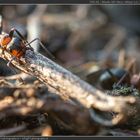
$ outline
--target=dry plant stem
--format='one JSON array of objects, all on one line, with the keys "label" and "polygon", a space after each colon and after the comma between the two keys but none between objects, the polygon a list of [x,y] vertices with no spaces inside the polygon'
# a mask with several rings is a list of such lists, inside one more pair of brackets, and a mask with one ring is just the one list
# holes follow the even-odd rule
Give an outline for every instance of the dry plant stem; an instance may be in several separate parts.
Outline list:
[{"label": "dry plant stem", "polygon": [[[7,116],[7,117],[19,115],[25,116],[32,113],[38,112],[38,111],[50,113],[48,114],[52,116],[58,118],[59,118],[59,120],[58,122],[62,124],[65,128],[71,130],[75,130],[76,133],[83,134],[89,132],[93,134],[97,132],[99,130],[100,126],[96,123],[90,119],[90,116],[87,109],[82,109],[81,107],[69,104],[70,103],[65,103],[61,100],[60,99],[54,100],[50,98],[47,98],[47,99],[43,101],[44,100],[33,99],[29,99],[24,103],[23,104],[21,99],[20,103],[21,102],[19,106],[19,100],[16,102],[12,103],[8,106],[2,107],[0,107],[1,119]],[[67,115],[67,118],[64,116]],[[80,130],[79,128],[80,126]]]},{"label": "dry plant stem", "polygon": [[26,126],[24,125],[19,126],[15,127],[2,130],[0,130],[0,136],[3,136],[15,134],[15,133],[20,132],[26,129]]},{"label": "dry plant stem", "polygon": [[[105,46],[107,52],[110,53],[121,44],[124,40],[126,36],[126,33],[124,29],[120,27],[116,26],[113,27],[112,28],[111,26],[110,31],[113,35],[113,37],[111,39]],[[108,30],[107,32],[109,32]]]},{"label": "dry plant stem", "polygon": [[[32,39],[37,38],[39,38],[41,31],[41,26],[42,28],[41,24],[41,20],[44,13],[47,7],[46,5],[37,5],[36,8],[32,14],[28,17],[27,22],[28,38],[29,41],[32,41]],[[39,49],[38,45],[39,47],[38,41],[35,41],[35,42],[31,44],[34,46],[34,50],[36,51],[40,50]]]},{"label": "dry plant stem", "polygon": [[76,15],[79,19],[83,19],[87,17],[90,6],[91,5],[77,5],[75,13]]},{"label": "dry plant stem", "polygon": [[109,133],[113,135],[114,136],[128,136],[126,137],[131,136],[137,136],[139,135],[135,133],[130,131],[129,133],[129,131],[127,132],[124,131],[123,133],[123,130],[119,130],[115,129],[117,130],[113,129],[113,130],[109,130]]},{"label": "dry plant stem", "polygon": [[[99,109],[97,110],[106,111],[111,111],[120,113],[121,116],[123,116],[119,121],[123,120],[125,115],[127,116],[129,109],[127,106],[128,104],[132,104],[136,102],[136,99],[133,97],[124,97],[126,98],[118,97],[112,97],[108,95],[106,95],[92,86],[82,80],[75,75],[60,66],[49,59],[45,57],[38,53],[36,53],[30,50],[27,50],[25,56],[25,62],[23,58],[22,60],[21,58],[20,65],[18,61],[13,61],[12,63],[16,68],[20,69],[20,70],[35,76],[42,81],[48,86],[48,85],[54,88],[58,91],[60,96],[62,97],[66,96],[66,97],[71,99],[72,98],[82,105],[83,106],[87,108],[89,108],[93,107]],[[7,57],[8,60],[12,57],[8,54],[10,53],[5,52],[5,56]],[[116,120],[112,122],[115,124],[118,123]]]},{"label": "dry plant stem", "polygon": [[125,61],[126,53],[124,49],[121,49],[119,53],[118,62],[118,67],[123,68],[125,65]]},{"label": "dry plant stem", "polygon": [[43,16],[42,21],[43,23],[48,25],[49,26],[58,26],[63,28],[67,28],[68,27],[73,30],[73,26],[70,25],[77,25],[76,29],[77,28],[79,29],[84,28],[89,28],[89,27],[93,30],[97,29],[105,24],[106,24],[107,20],[106,16],[102,14],[93,19],[92,18],[90,19],[84,19],[84,20],[80,18],[76,18],[78,17],[71,14],[73,13],[67,13],[63,14],[45,14],[47,15]]}]

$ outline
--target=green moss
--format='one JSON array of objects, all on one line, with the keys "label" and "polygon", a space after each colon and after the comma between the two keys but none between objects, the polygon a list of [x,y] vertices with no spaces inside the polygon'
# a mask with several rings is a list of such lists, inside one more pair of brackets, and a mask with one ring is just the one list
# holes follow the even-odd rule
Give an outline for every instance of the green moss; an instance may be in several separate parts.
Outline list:
[{"label": "green moss", "polygon": [[114,84],[113,86],[113,90],[110,92],[109,93],[110,95],[117,96],[131,96],[129,95],[135,96],[139,96],[140,98],[140,93],[138,89],[137,89],[132,86],[124,85],[118,85]]}]

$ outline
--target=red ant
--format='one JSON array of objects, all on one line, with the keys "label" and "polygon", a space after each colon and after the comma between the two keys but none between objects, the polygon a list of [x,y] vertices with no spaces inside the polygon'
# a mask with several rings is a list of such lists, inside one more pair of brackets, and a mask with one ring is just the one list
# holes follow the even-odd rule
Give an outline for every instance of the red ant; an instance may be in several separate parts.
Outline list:
[{"label": "red ant", "polygon": [[[27,50],[29,49],[33,51],[33,49],[30,44],[33,43],[33,42],[38,40],[39,42],[39,43],[48,54],[51,58],[55,58],[54,57],[47,49],[42,43],[39,38],[36,38],[34,39],[30,42],[27,41],[23,36],[17,29],[13,28],[10,30],[9,34],[5,33],[2,33],[2,26],[1,24],[0,33],[0,45],[2,48],[2,54],[4,54],[4,51],[8,51],[13,57],[12,58],[7,64],[9,67],[10,65],[10,63],[15,59],[19,59],[25,55],[26,51]],[[16,32],[19,37],[14,37],[14,32]]]},{"label": "red ant", "polygon": [[[2,32],[2,17],[0,17],[0,25],[1,23],[0,28],[0,46],[2,49],[2,53],[3,55],[5,50],[6,51],[11,54],[12,58],[11,59],[7,64],[7,66],[10,66],[10,63],[15,59],[20,60],[20,58],[25,56],[26,50],[27,50],[31,49],[30,50],[34,51],[30,44],[33,43],[33,42],[38,40],[39,42],[39,43],[48,54],[51,58],[55,58],[54,57],[47,49],[42,43],[39,38],[36,38],[34,39],[30,42],[27,41],[24,37],[17,29],[13,28],[10,30],[9,34]],[[15,37],[14,34],[15,31],[18,36]],[[16,72],[15,70],[14,72]]]}]

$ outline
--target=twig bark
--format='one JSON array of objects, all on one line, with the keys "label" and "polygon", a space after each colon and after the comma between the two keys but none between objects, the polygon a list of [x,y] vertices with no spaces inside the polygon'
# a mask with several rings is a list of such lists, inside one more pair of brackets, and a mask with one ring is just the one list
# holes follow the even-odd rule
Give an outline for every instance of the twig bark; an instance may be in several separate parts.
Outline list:
[{"label": "twig bark", "polygon": [[[132,97],[124,97],[126,98],[118,97],[113,97],[105,94],[99,90],[90,85],[84,81],[83,81],[78,77],[62,67],[51,60],[40,54],[32,51],[31,50],[27,50],[25,56],[25,58],[20,60],[21,61],[14,60],[12,63],[15,67],[25,72],[35,76],[42,81],[48,86],[48,85],[56,89],[61,97],[66,97],[70,99],[74,99],[75,102],[76,100],[77,105],[80,105],[86,108],[93,108],[97,109],[101,111],[112,111],[118,113],[118,117],[117,117],[112,120],[111,119],[112,125],[114,125],[124,121],[127,117],[128,116],[132,116],[132,115],[129,111],[129,110],[133,110],[133,106],[130,105],[137,103],[138,103],[136,98]],[[5,51],[5,55],[7,60],[11,59],[10,53],[6,52]]]}]

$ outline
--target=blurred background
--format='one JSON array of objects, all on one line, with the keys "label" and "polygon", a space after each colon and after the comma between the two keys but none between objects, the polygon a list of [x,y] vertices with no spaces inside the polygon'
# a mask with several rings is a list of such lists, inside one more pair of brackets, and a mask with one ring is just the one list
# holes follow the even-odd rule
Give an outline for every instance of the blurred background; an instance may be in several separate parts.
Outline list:
[{"label": "blurred background", "polygon": [[[94,87],[101,90],[104,94],[108,94],[114,96],[123,96],[131,95],[140,97],[140,45],[140,6],[128,5],[123,6],[119,5],[44,5],[0,5],[0,13],[3,17],[3,31],[9,33],[12,28],[16,28],[29,42],[37,38],[38,38],[55,58],[50,57],[46,51],[40,46],[38,41],[33,42],[31,45],[34,50],[44,55],[70,71],[89,83]],[[68,106],[63,103],[70,103],[71,106],[76,101],[73,99],[68,99],[67,95],[64,99],[56,96],[57,92],[56,89],[49,85],[45,85],[35,77],[22,73],[13,67],[7,67],[7,61],[0,58],[0,129],[0,135],[9,135],[13,134],[20,135],[40,135],[44,136],[59,135],[96,135],[106,135],[121,136],[133,134],[135,135],[140,134],[140,122],[139,117],[135,116],[128,121],[123,126],[121,125],[114,127],[111,126],[110,130],[104,126],[110,118],[114,118],[117,113],[111,112],[101,112],[100,109],[95,109],[98,119],[103,118],[103,124],[99,125],[93,125],[96,119],[92,122],[89,117],[87,123],[85,119],[84,120],[86,112],[80,108],[80,114],[76,107]],[[48,110],[42,111],[42,107],[36,110],[36,106],[31,112],[25,111],[24,106],[32,104],[34,105],[38,99],[47,103]],[[24,84],[20,82],[21,78],[24,80]],[[137,112],[135,108],[133,112]],[[102,131],[105,127],[105,132]],[[22,114],[18,113],[19,110]],[[18,37],[16,33],[14,35]],[[15,73],[16,70],[18,74]]]},{"label": "blurred background", "polygon": [[[140,54],[139,56],[140,48],[140,6],[128,5],[123,6],[119,5],[53,5],[41,5],[0,5],[0,12],[4,19],[3,24],[3,31],[8,33],[13,27],[20,31],[25,37],[29,42],[36,38],[40,38],[40,40],[50,52],[54,55],[57,62],[58,63],[92,84],[95,85],[96,82],[101,74],[101,71],[107,68],[121,68],[127,70],[129,69],[133,74],[139,72],[140,66]],[[0,76],[12,75],[13,73],[10,68],[7,67],[5,61],[1,59],[0,62]],[[39,46],[38,42],[34,42],[30,45],[34,48],[34,50],[39,52],[46,56],[48,54]]]}]

